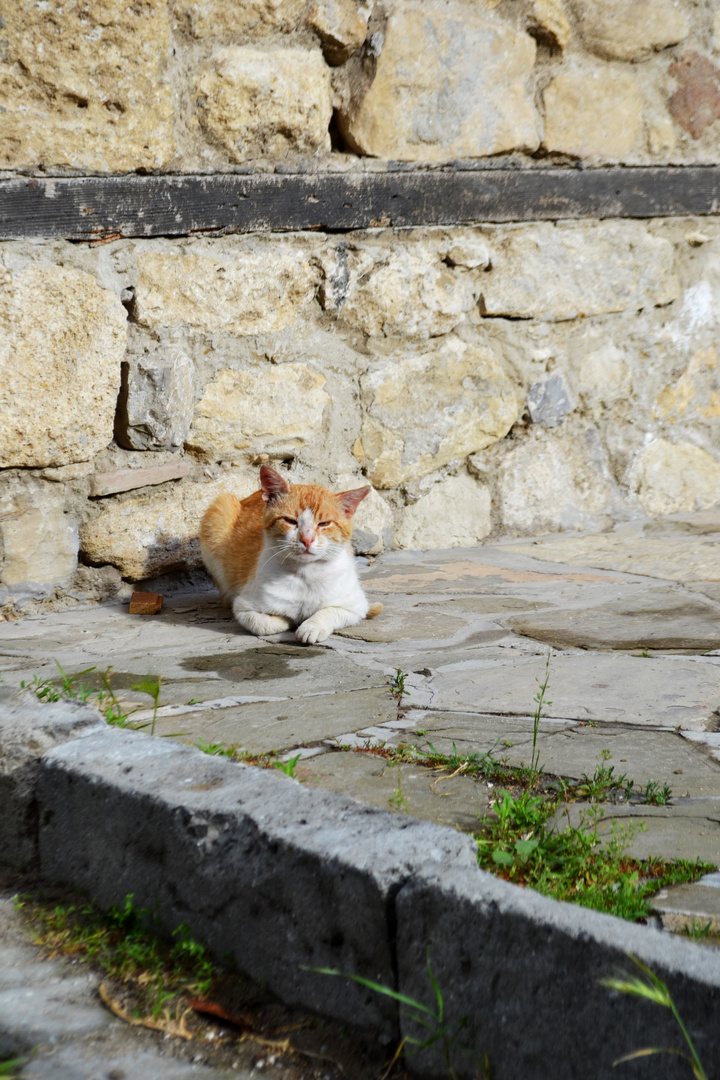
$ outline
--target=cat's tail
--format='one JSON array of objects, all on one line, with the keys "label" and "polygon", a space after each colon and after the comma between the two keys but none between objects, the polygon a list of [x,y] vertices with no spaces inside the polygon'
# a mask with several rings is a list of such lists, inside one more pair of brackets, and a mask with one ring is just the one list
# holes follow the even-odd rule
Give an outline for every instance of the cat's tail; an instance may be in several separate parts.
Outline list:
[{"label": "cat's tail", "polygon": [[366,619],[372,619],[379,615],[383,610],[384,605],[381,603],[375,603],[370,606],[366,615]]}]

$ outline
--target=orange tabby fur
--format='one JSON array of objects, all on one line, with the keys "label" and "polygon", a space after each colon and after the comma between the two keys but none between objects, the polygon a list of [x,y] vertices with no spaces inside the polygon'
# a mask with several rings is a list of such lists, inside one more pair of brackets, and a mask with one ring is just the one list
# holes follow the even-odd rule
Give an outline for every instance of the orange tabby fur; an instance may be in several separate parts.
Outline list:
[{"label": "orange tabby fur", "polygon": [[[261,473],[262,489],[241,501],[231,494],[220,495],[204,514],[200,528],[200,542],[204,560],[224,599],[234,601],[245,587],[252,584],[262,552],[270,547],[285,550],[285,545],[293,540],[298,526],[288,522],[301,517],[307,521],[307,511],[311,511],[313,522],[311,530],[321,537],[321,541],[338,549],[347,548],[352,534],[351,518],[357,505],[370,489],[334,494],[319,485],[290,485],[270,466],[263,466]],[[243,626],[247,621],[239,604],[233,603],[233,610]],[[383,609],[380,603],[369,608],[365,617],[372,618]],[[287,567],[287,562],[281,559],[275,564],[278,569]],[[287,613],[277,610],[266,614],[278,616]],[[297,575],[305,574],[305,567],[298,566]]]}]

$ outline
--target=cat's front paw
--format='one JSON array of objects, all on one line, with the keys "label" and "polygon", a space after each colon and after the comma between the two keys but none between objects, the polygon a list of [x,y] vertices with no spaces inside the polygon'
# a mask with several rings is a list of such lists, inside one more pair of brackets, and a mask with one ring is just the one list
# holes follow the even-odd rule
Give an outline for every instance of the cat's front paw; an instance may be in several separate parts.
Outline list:
[{"label": "cat's front paw", "polygon": [[240,625],[256,636],[270,636],[288,630],[292,625],[289,619],[285,617],[250,611],[236,612],[236,618]]},{"label": "cat's front paw", "polygon": [[298,626],[294,634],[298,640],[306,644],[314,644],[326,640],[330,635],[333,629],[329,629],[320,622],[311,617]]}]

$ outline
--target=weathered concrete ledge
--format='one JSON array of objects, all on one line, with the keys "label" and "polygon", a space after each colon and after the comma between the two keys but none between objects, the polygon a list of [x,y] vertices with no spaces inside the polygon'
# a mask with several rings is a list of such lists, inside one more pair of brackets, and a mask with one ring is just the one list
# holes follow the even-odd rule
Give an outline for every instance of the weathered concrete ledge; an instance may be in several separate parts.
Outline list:
[{"label": "weathered concrete ledge", "polygon": [[369,173],[164,175],[138,175],[47,178],[23,177],[0,181],[0,239],[61,238],[80,240],[189,235],[204,232],[215,234],[255,231],[336,230],[442,225],[457,226],[483,223],[588,218],[648,218],[662,216],[707,215],[720,213],[720,166],[665,166],[657,167],[566,168],[406,170]]},{"label": "weathered concrete ledge", "polygon": [[[476,868],[472,840],[448,829],[363,806],[353,800],[301,786],[280,775],[226,762],[135,732],[106,728],[89,706],[47,705],[5,696],[0,701],[0,758],[4,763],[6,804],[37,807],[37,850],[42,875],[88,890],[103,906],[117,903],[132,891],[138,904],[154,907],[168,931],[182,922],[217,955],[229,954],[244,971],[271,986],[282,998],[390,1035],[408,1027],[391,1000],[368,993],[349,981],[317,975],[307,968],[328,966],[374,978],[430,1005],[433,999],[426,969],[427,953],[444,994],[450,1029],[464,1015],[469,1021],[454,1043],[458,1074],[474,1077],[478,1058],[487,1051],[497,1079],[613,1077],[612,1060],[644,1045],[674,1045],[677,1041],[670,1012],[633,999],[615,997],[597,985],[597,978],[629,963],[624,953],[631,952],[667,980],[710,1074],[720,1065],[716,1028],[720,975],[714,954],[693,944],[570,905],[557,903],[497,880]],[[33,846],[32,821],[18,813],[7,820],[29,830],[22,843],[3,843],[2,859],[17,864]],[[442,1075],[443,1065],[436,1053],[411,1058],[411,1067],[422,1076]],[[27,790],[27,762],[34,762],[34,792]],[[663,1063],[663,1075],[674,1076],[672,1059]],[[24,738],[26,762],[18,749]]]}]

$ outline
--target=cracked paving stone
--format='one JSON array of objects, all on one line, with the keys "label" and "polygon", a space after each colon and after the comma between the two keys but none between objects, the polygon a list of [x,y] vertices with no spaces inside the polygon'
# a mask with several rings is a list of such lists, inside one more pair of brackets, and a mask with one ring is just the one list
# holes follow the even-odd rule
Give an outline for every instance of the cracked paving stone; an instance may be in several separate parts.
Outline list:
[{"label": "cracked paving stone", "polygon": [[[553,655],[551,662],[547,717],[582,720],[598,723],[608,722],[703,731],[717,727],[720,702],[720,679],[717,665],[676,656],[639,657],[607,652]],[[481,659],[452,663],[452,652],[448,649],[447,664],[435,670],[434,677],[421,687],[413,687],[406,705],[448,710],[509,715],[531,715],[534,710],[534,697],[545,672],[545,657],[520,657],[509,663],[489,663]]]},{"label": "cracked paving stone", "polygon": [[699,653],[720,647],[720,607],[695,595],[689,595],[684,590],[668,588],[631,588],[623,598],[593,607],[565,608],[506,620],[505,624],[516,632],[558,648],[575,647],[587,649],[614,650],[652,649],[657,650],[680,650]]},{"label": "cracked paving stone", "polygon": [[210,710],[200,709],[158,718],[156,726],[156,735],[177,735],[182,741],[194,743],[201,739],[211,744],[236,745],[253,754],[260,754],[291,749],[344,734],[355,723],[358,729],[396,719],[397,706],[386,685],[379,687],[351,692],[300,697],[289,696],[279,700]]},{"label": "cracked paving stone", "polygon": [[[585,775],[592,776],[604,750],[612,755],[605,765],[613,767],[615,776],[624,774],[633,781],[635,789],[645,788],[650,780],[667,784],[677,796],[720,797],[720,766],[706,754],[701,746],[690,744],[676,732],[647,730],[619,725],[589,725],[581,722],[541,719],[537,743],[545,773],[579,780]],[[533,721],[530,717],[497,717],[463,713],[441,713],[411,709],[405,715],[414,727],[402,733],[403,741],[422,749],[430,742],[440,753],[451,754],[454,744],[459,754],[482,754],[492,751],[494,757],[513,765],[529,765],[532,753]],[[426,735],[418,736],[417,729],[425,731]]]},{"label": "cracked paving stone", "polygon": [[660,917],[664,929],[677,933],[699,926],[707,933],[717,935],[720,931],[720,874],[716,873],[705,876],[696,882],[676,885],[661,890],[652,900],[652,911]]},{"label": "cracked paving stone", "polygon": [[[630,837],[627,849],[630,856],[641,859],[653,856],[669,859],[699,859],[716,866],[720,857],[720,798],[679,798],[664,806],[600,804],[603,818],[598,822],[598,834],[602,839],[611,837],[614,821],[617,827],[641,826]],[[589,822],[592,808],[588,803],[577,802],[558,810],[556,819],[561,829],[568,819],[571,824],[578,825],[582,818]]]},{"label": "cracked paving stone", "polygon": [[379,808],[393,810],[444,825],[472,830],[477,828],[479,819],[488,809],[488,790],[486,784],[465,776],[450,777],[446,773],[407,763],[391,764],[382,756],[370,753],[332,752],[297,766],[296,776],[308,784],[316,784],[322,788],[342,793]]},{"label": "cracked paving stone", "polygon": [[404,639],[448,638],[468,627],[468,621],[435,612],[414,610],[408,611],[391,611],[385,611],[375,618],[338,631],[339,636],[358,639],[369,642],[393,642]]}]

